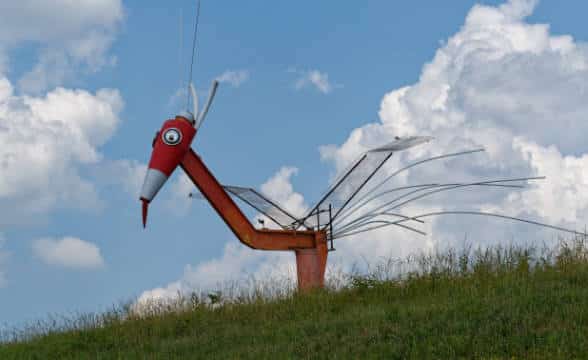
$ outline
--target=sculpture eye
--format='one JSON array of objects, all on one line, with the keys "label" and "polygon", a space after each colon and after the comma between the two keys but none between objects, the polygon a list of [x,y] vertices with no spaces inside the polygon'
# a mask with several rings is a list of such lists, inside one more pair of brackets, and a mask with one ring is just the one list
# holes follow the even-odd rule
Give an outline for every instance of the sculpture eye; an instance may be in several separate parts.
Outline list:
[{"label": "sculpture eye", "polygon": [[178,129],[174,128],[170,128],[163,133],[162,138],[163,142],[168,145],[176,145],[180,143],[182,138],[182,134],[181,133]]}]

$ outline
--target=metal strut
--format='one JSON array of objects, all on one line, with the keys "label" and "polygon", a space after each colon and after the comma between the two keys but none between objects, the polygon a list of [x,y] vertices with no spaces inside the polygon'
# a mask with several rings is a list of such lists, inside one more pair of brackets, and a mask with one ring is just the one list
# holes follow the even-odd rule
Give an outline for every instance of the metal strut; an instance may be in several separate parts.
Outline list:
[{"label": "metal strut", "polygon": [[332,208],[332,204],[329,204],[329,233],[328,231],[330,243],[329,251],[335,251],[334,245],[333,240],[334,242],[333,233],[333,227]]}]

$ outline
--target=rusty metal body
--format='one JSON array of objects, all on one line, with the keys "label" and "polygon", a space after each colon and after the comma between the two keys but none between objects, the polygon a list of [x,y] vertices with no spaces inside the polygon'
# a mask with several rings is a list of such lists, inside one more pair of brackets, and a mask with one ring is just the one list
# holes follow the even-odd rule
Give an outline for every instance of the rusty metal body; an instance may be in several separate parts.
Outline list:
[{"label": "rusty metal body", "polygon": [[191,148],[181,161],[180,165],[192,181],[239,240],[245,245],[253,249],[281,251],[294,251],[296,255],[298,286],[301,291],[323,286],[328,251],[327,246],[327,238],[325,230],[312,231],[256,229],[195,152]]}]

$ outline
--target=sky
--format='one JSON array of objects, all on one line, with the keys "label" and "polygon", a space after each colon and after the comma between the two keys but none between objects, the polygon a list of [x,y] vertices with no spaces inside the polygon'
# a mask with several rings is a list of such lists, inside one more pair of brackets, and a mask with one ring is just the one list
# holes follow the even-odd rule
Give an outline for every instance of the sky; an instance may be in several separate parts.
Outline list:
[{"label": "sky", "polygon": [[[548,0],[474,1],[348,2],[202,1],[193,81],[202,95],[216,78],[221,84],[211,111],[193,146],[222,183],[255,187],[297,214],[312,206],[339,171],[363,151],[390,141],[395,136],[434,135],[434,142],[394,156],[383,170],[384,174],[420,158],[482,146],[487,152],[464,160],[454,160],[408,171],[394,183],[399,186],[435,180],[464,180],[544,175],[547,179],[525,189],[441,194],[410,206],[407,214],[460,208],[496,212],[583,230],[588,215],[588,151],[582,140],[588,125],[588,30],[583,26],[588,4],[578,0],[559,2]],[[185,108],[184,85],[188,79],[195,1],[19,1],[0,1],[0,325],[22,324],[52,314],[100,311],[122,301],[166,297],[232,280],[292,272],[293,254],[253,251],[241,245],[207,203],[187,197],[194,188],[178,170],[151,205],[148,228],[142,229],[138,196],[151,150],[151,139],[163,122]],[[345,269],[387,257],[402,257],[414,252],[457,246],[466,238],[474,245],[553,242],[560,233],[508,222],[468,217],[432,218],[425,226],[427,237],[391,228],[338,241],[328,262]]]}]

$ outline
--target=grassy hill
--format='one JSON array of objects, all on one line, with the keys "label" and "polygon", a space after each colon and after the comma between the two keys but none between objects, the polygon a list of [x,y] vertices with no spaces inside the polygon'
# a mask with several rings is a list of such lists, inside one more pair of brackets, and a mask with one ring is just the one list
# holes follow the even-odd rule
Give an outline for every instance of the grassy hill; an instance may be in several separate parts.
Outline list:
[{"label": "grassy hill", "polygon": [[588,357],[588,255],[583,240],[551,251],[532,249],[498,248],[414,257],[404,261],[402,274],[390,274],[380,268],[365,276],[351,276],[347,287],[337,290],[323,290],[308,294],[296,294],[273,300],[258,296],[228,300],[217,306],[211,306],[198,297],[184,299],[174,308],[155,311],[143,316],[134,315],[128,308],[95,316],[79,317],[65,329],[45,329],[38,335],[23,334],[0,346],[0,359],[131,358],[198,358],[239,359],[324,358],[439,359],[450,358],[567,359]]}]

